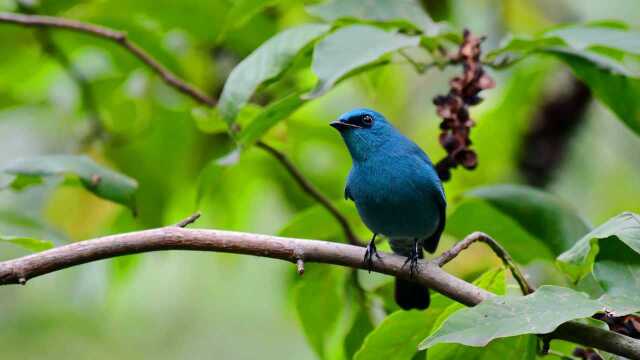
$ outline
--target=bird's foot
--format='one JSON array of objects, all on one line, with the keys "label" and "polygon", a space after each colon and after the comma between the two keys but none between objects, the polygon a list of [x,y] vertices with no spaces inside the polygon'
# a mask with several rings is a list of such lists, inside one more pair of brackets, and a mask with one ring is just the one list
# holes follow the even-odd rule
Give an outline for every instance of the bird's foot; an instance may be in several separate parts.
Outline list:
[{"label": "bird's foot", "polygon": [[409,264],[410,274],[410,279],[412,279],[414,275],[418,270],[418,266],[419,264],[418,262],[420,258],[419,248],[419,244],[417,240],[414,240],[414,246],[410,254],[405,261],[402,267],[403,268],[408,264]]},{"label": "bird's foot", "polygon": [[374,256],[379,259],[382,259],[377,251],[377,249],[375,243],[375,234],[373,238],[366,247],[366,249],[364,257],[364,263],[369,273],[370,273],[373,268],[373,258]]}]

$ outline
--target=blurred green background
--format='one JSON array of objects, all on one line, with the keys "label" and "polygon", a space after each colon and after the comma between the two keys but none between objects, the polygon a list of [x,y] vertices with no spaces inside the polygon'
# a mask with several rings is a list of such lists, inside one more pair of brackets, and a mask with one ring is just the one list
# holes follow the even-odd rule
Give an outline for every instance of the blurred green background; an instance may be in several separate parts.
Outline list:
[{"label": "blurred green background", "polygon": [[[197,104],[167,86],[132,56],[113,44],[89,36],[60,31],[49,31],[49,36],[90,85],[109,139],[86,142],[95,115],[82,106],[82,90],[58,60],[43,49],[40,35],[32,29],[0,24],[0,167],[14,159],[40,154],[85,152],[98,161],[139,181],[137,218],[121,206],[99,199],[78,187],[59,186],[55,179],[22,192],[0,191],[0,232],[7,234],[29,234],[61,243],[174,223],[197,210],[203,211],[197,227],[277,234],[302,211],[315,205],[273,158],[253,147],[212,182],[199,205],[196,200],[199,175],[208,161],[228,152],[233,147],[221,127],[198,118]],[[199,359],[314,359],[291,304],[291,287],[296,277],[293,265],[260,258],[222,254],[162,252],[98,262],[34,279],[25,287],[0,287],[0,356],[4,359],[112,358]],[[127,31],[130,37],[177,74],[211,94],[218,95],[231,68],[272,35],[293,25],[315,21],[305,10],[306,1],[274,1],[237,21],[234,1],[215,0],[151,1],[115,1],[38,0],[31,6],[40,12],[104,25]],[[417,74],[407,62],[398,61],[347,80],[322,97],[307,104],[269,132],[265,140],[286,152],[307,177],[332,199],[340,200],[350,161],[341,139],[327,124],[344,111],[361,106],[378,109],[437,160],[445,154],[437,140],[439,120],[430,99],[448,90],[448,80],[458,69]],[[450,203],[466,190],[476,186],[506,183],[532,183],[522,167],[523,158],[534,159],[539,156],[525,141],[546,101],[572,91],[568,69],[552,58],[535,57],[501,73],[490,71],[498,86],[484,94],[485,101],[471,111],[478,124],[471,134],[481,163],[475,171],[456,170],[445,187]],[[597,101],[589,101],[575,131],[565,136],[566,146],[558,151],[557,168],[542,186],[577,209],[591,224],[597,224],[625,210],[639,212],[640,140]],[[542,0],[424,1],[432,16],[488,36],[483,48],[493,49],[506,34],[533,34],[553,24],[606,19],[623,20],[637,29],[640,5],[636,0],[594,1]],[[449,270],[467,278],[496,263],[485,248],[479,247],[453,262]],[[285,86],[281,83],[266,87],[255,100],[266,104]],[[27,253],[12,245],[0,244],[0,259],[10,259]],[[1,11],[19,11],[18,2],[1,0]],[[303,72],[290,81],[313,84],[314,77]],[[295,235],[315,238],[316,228]],[[456,240],[448,235],[438,251]],[[369,236],[366,230],[357,226],[362,239]]]}]

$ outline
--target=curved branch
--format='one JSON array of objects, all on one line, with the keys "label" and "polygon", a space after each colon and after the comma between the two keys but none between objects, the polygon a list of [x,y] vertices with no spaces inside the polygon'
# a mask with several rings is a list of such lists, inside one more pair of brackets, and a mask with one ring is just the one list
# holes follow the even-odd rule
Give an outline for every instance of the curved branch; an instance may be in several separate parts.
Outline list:
[{"label": "curved branch", "polygon": [[[108,236],[70,244],[20,258],[0,263],[0,285],[13,284],[26,284],[27,280],[73,266],[118,256],[146,252],[166,250],[186,250],[209,251],[244,254],[284,260],[300,265],[299,259],[309,262],[324,263],[362,269],[366,267],[362,260],[364,256],[365,249],[361,247],[324,241],[288,238],[248,233],[215,230],[189,229],[173,226],[162,228]],[[620,334],[570,321],[562,325],[548,337],[571,341],[583,345],[597,348],[633,359],[640,359],[640,341]],[[475,305],[493,295],[442,270],[436,262],[425,262],[421,261],[412,279],[450,298],[469,306]],[[381,259],[373,264],[373,271],[408,279],[410,275],[408,267],[402,267],[406,258],[393,254],[381,253]]]},{"label": "curved branch", "polygon": [[112,41],[118,44],[130,52],[154,71],[169,85],[199,102],[209,106],[215,106],[216,100],[181,79],[160,63],[134,42],[129,40],[126,33],[100,26],[73,20],[47,16],[30,15],[26,15],[11,13],[0,13],[0,22],[12,23],[24,26],[45,28],[50,27],[69,30],[88,34]]}]

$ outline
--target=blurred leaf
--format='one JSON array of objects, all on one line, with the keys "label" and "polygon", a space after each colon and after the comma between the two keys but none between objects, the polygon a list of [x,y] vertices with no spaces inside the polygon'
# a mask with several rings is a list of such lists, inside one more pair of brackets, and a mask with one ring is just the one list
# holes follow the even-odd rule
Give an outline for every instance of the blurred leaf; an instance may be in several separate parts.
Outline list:
[{"label": "blurred leaf", "polygon": [[[278,233],[279,236],[288,237],[308,238],[330,240],[334,240],[337,238],[344,239],[342,229],[336,220],[322,205],[316,204],[296,214]],[[346,201],[342,200],[334,203],[338,210],[351,221],[357,221],[358,215],[354,207]]]},{"label": "blurred leaf", "polygon": [[226,170],[231,166],[237,164],[240,155],[239,150],[236,149],[221,157],[213,159],[207,163],[200,173],[197,183],[198,185],[196,196],[196,202],[198,205],[210,189],[215,188],[220,182],[220,180]]},{"label": "blurred leaf", "polygon": [[216,108],[210,108],[201,106],[199,107],[195,107],[191,110],[191,114],[194,120],[196,125],[199,130],[205,133],[212,133],[227,132],[227,126],[222,118]]},{"label": "blurred leaf", "polygon": [[31,251],[37,252],[49,249],[53,247],[53,243],[50,241],[42,240],[29,237],[13,236],[9,236],[0,234],[0,242],[5,242],[13,244],[24,248]]},{"label": "blurred leaf", "polygon": [[586,295],[567,288],[552,286],[542,286],[532,294],[524,297],[500,296],[490,298],[473,307],[462,309],[450,316],[437,331],[419,345],[421,349],[427,348],[440,343],[456,343],[473,346],[486,346],[492,339],[527,334],[544,334],[552,332],[562,323],[575,319],[588,317],[603,308],[598,301],[589,299]]},{"label": "blurred leaf", "polygon": [[319,79],[315,88],[304,97],[311,99],[319,96],[325,93],[338,81],[344,76],[357,69],[377,62],[383,55],[400,49],[419,45],[421,38],[385,31],[375,27],[363,25],[354,25],[341,28],[323,39],[315,45],[312,63],[312,69]]},{"label": "blurred leaf", "polygon": [[412,310],[408,311],[402,310],[397,311],[385,318],[366,338],[361,348],[356,354],[354,359],[359,360],[375,359],[398,360],[410,360],[417,351],[417,346],[421,339],[428,335],[434,322],[438,314],[452,301],[439,294],[432,297],[430,307],[424,311]]},{"label": "blurred leaf", "polygon": [[278,0],[235,0],[232,4],[227,14],[224,28],[220,31],[219,36],[223,36],[228,31],[242,26],[255,15],[266,7],[278,2]]},{"label": "blurred leaf", "polygon": [[344,350],[346,359],[352,359],[362,344],[367,335],[374,329],[374,325],[371,320],[369,313],[365,307],[358,305],[352,324],[344,340]]},{"label": "blurred leaf", "polygon": [[267,41],[235,67],[227,79],[219,103],[219,109],[224,120],[229,124],[233,122],[239,111],[251,97],[257,87],[264,82],[274,78],[284,71],[294,58],[304,47],[329,29],[329,25],[307,24],[283,31]]},{"label": "blurred leaf", "polygon": [[558,254],[570,248],[579,239],[591,229],[586,222],[574,209],[554,196],[534,188],[520,185],[498,185],[494,186],[477,188],[467,192],[466,196],[482,199],[517,222],[523,229],[546,244],[554,254]]},{"label": "blurred leaf", "polygon": [[297,312],[305,334],[314,351],[318,354],[321,359],[326,358],[327,342],[335,330],[345,302],[343,285],[344,271],[335,267],[327,266],[307,266],[304,275],[294,290],[294,299]]},{"label": "blurred leaf", "polygon": [[24,176],[31,177],[68,176],[77,177],[85,188],[98,196],[124,205],[135,211],[135,201],[134,196],[138,186],[135,180],[98,165],[88,157],[73,155],[49,155],[22,159],[12,162],[1,171],[16,176],[14,182],[18,182],[21,186],[25,185]]},{"label": "blurred leaf", "polygon": [[331,22],[340,19],[358,19],[403,25],[408,25],[423,32],[425,35],[435,35],[439,32],[440,28],[425,12],[417,1],[413,0],[335,0],[330,2],[318,5],[308,6],[307,10],[310,14],[318,17],[326,21]]},{"label": "blurred leaf", "polygon": [[447,220],[445,231],[449,234],[461,239],[475,231],[481,231],[491,236],[502,245],[517,262],[525,264],[535,259],[541,258],[554,259],[555,255],[544,241],[535,237],[524,229],[512,218],[486,202],[478,199],[469,199],[457,206]]},{"label": "blurred leaf", "polygon": [[613,240],[608,240],[607,243],[602,245],[596,259],[593,273],[602,288],[605,292],[599,300],[609,311],[621,316],[640,311],[640,279],[640,254],[635,252],[621,241]]},{"label": "blurred leaf", "polygon": [[563,253],[557,258],[559,267],[575,282],[576,282],[590,272],[592,268],[599,250],[604,246],[609,246],[611,241],[620,240],[630,248],[637,254],[640,254],[640,218],[637,214],[626,212],[611,219],[598,227],[583,237],[571,248]]},{"label": "blurred leaf", "polygon": [[303,105],[305,101],[301,99],[299,92],[295,92],[277,101],[272,103],[259,113],[245,128],[241,130],[236,139],[239,144],[246,146],[251,145],[257,141],[268,131],[280,121],[288,117],[296,111],[299,107]]}]

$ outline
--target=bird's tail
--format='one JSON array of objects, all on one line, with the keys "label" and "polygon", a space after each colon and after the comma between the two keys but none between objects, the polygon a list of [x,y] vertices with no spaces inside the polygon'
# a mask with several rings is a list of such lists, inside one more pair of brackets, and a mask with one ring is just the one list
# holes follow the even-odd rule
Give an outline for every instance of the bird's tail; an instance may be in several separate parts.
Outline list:
[{"label": "bird's tail", "polygon": [[395,301],[403,310],[418,309],[422,310],[427,308],[430,303],[430,296],[428,288],[414,282],[397,278],[395,280]]},{"label": "bird's tail", "polygon": [[[430,305],[430,298],[429,289],[413,281],[396,278],[395,281],[395,302],[404,310],[417,309],[424,310]],[[411,240],[406,241],[391,239],[390,245],[394,253],[405,256],[409,256],[414,242]],[[419,253],[419,258],[423,258],[422,250]]]}]

